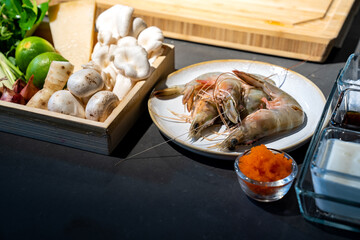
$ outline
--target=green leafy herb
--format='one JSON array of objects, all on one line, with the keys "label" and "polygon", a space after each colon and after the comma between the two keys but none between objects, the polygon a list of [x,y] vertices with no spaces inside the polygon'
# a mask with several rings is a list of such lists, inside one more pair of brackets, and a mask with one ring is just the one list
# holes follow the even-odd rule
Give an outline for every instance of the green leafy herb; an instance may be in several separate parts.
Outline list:
[{"label": "green leafy herb", "polygon": [[13,57],[15,53],[15,49],[19,42],[25,37],[32,35],[36,28],[40,24],[44,17],[48,9],[48,2],[45,2],[37,6],[36,0],[0,0],[0,51],[8,57]]}]

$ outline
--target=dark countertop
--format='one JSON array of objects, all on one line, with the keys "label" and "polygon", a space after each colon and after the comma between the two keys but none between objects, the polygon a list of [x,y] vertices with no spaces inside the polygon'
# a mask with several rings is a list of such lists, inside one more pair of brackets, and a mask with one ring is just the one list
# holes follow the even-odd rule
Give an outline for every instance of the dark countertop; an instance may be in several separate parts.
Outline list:
[{"label": "dark countertop", "polygon": [[[251,200],[244,195],[237,181],[232,161],[216,160],[197,155],[185,150],[170,142],[163,144],[118,165],[114,166],[117,161],[161,143],[167,140],[152,122],[147,112],[142,115],[110,157],[6,133],[0,132],[0,239],[195,239],[349,239],[360,238],[355,233],[312,223],[305,220],[300,213],[294,188],[281,200],[271,203],[259,203]],[[175,68],[178,69],[199,62],[217,59],[247,59],[267,62],[289,68],[302,61],[169,39],[165,42],[175,45]],[[360,14],[358,13],[346,38],[342,48],[334,48],[326,63],[305,62],[292,69],[310,79],[321,89],[325,96],[329,95],[332,85],[349,55],[355,51],[360,37]],[[308,143],[290,153],[298,163],[302,163],[308,147]]]}]

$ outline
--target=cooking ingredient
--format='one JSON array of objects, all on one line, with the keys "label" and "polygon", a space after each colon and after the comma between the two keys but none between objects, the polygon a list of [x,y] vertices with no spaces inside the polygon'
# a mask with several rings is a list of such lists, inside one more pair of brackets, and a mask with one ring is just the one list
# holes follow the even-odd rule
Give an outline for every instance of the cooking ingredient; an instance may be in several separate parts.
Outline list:
[{"label": "cooking ingredient", "polygon": [[92,96],[88,102],[85,110],[86,118],[91,120],[103,122],[105,121],[119,103],[119,99],[118,98],[113,92],[109,91],[99,91]]},{"label": "cooking ingredient", "polygon": [[131,18],[134,10],[132,7],[116,4],[99,15],[96,20],[96,28],[101,36],[108,35],[104,39],[108,40],[103,43],[108,45],[112,43],[117,41],[119,38],[127,36],[129,32],[131,23]]},{"label": "cooking ingredient", "polygon": [[193,106],[194,101],[200,91],[205,91],[210,88],[213,88],[215,83],[221,72],[211,72],[207,73],[200,75],[194,79],[183,85],[177,85],[167,88],[155,91],[154,94],[156,97],[160,97],[175,96],[182,94],[183,95],[182,102],[186,107],[189,112],[190,112]]},{"label": "cooking ingredient", "polygon": [[222,149],[233,150],[238,145],[245,144],[249,144],[263,137],[272,135],[273,134],[291,130],[301,125],[304,121],[304,112],[301,106],[294,98],[271,83],[263,81],[255,76],[235,70],[234,73],[240,78],[252,86],[260,88],[269,96],[270,100],[262,99],[266,105],[266,109],[260,109],[250,114],[243,119],[241,125],[228,136],[219,146]]},{"label": "cooking ingredient", "polygon": [[[330,139],[324,144],[327,146],[327,150],[323,157],[322,166],[324,169],[338,172],[355,176],[360,177],[360,143],[343,141],[338,139]],[[358,188],[360,188],[358,181],[353,180],[349,178],[339,176],[335,176],[330,174],[325,174],[324,178],[325,180],[334,181],[340,184],[349,185]]]},{"label": "cooking ingredient", "polygon": [[129,34],[129,36],[131,36],[135,38],[138,38],[138,36],[140,33],[142,31],[147,28],[147,25],[144,20],[138,17],[136,18],[133,19],[133,20]]},{"label": "cooking ingredient", "polygon": [[0,0],[0,52],[4,53],[8,57],[14,57],[15,53],[15,49],[19,41],[21,41],[23,38],[31,35],[42,21],[48,9],[48,2],[44,2],[38,5],[35,0],[26,0],[18,1]]},{"label": "cooking ingredient", "polygon": [[3,91],[0,100],[2,101],[11,102],[25,105],[25,101],[24,99],[19,92],[15,92],[15,91],[6,87],[3,87]]},{"label": "cooking ingredient", "polygon": [[138,43],[143,47],[144,47],[148,54],[150,56],[155,55],[152,53],[158,52],[161,48],[164,37],[162,32],[158,27],[152,26],[141,31],[138,37]]},{"label": "cooking ingredient", "polygon": [[12,87],[16,80],[23,77],[23,73],[11,62],[6,57],[1,51],[0,54],[0,88],[3,86],[8,87],[6,88],[12,89]]},{"label": "cooking ingredient", "polygon": [[51,111],[65,114],[77,117],[84,118],[85,118],[85,112],[84,108],[80,103],[69,91],[65,90],[59,90],[52,94],[48,102],[48,110]]},{"label": "cooking ingredient", "polygon": [[232,74],[226,73],[219,75],[216,81],[214,89],[214,93],[215,99],[219,106],[223,109],[223,113],[228,120],[235,124],[241,122],[240,112],[243,107],[242,100],[243,102],[242,93],[242,84],[239,78],[238,78]]},{"label": "cooking ingredient", "polygon": [[202,133],[202,131],[208,127],[213,125],[219,116],[218,110],[215,102],[213,98],[213,89],[212,89],[200,94],[198,94],[198,96],[195,101],[192,113],[191,114],[191,119],[192,119],[189,131],[189,136],[193,138],[197,138],[200,137],[200,133]]},{"label": "cooking ingredient", "polygon": [[10,102],[16,103],[20,104],[25,105],[28,101],[38,90],[32,83],[32,78],[30,79],[28,83],[27,83],[23,80],[19,78],[16,81],[13,85],[12,88],[7,88],[6,86],[2,86],[0,89],[0,100]]},{"label": "cooking ingredient", "polygon": [[[192,122],[189,133],[189,137],[199,137],[199,134],[208,127],[216,123],[219,118],[227,130],[222,133],[227,134],[241,130],[243,124],[242,121],[247,119],[249,115],[267,107],[271,96],[257,85],[255,86],[251,81],[247,82],[235,74],[228,72],[223,73],[219,72],[210,72],[200,75],[191,81],[183,85],[177,85],[155,91],[154,96],[161,98],[175,96],[183,94],[182,102],[191,114],[191,117],[185,117],[186,122]],[[246,144],[257,140],[261,137],[267,136],[276,132],[266,131],[260,128],[248,126],[251,131],[246,131],[250,140],[239,144]],[[256,75],[249,76],[262,83],[270,85],[277,89],[271,79]],[[218,146],[229,150],[228,145],[231,144],[237,145],[234,139],[233,143],[229,142],[218,144]],[[270,125],[280,123],[275,120]],[[177,115],[184,120],[184,115]],[[216,106],[216,113],[214,110],[213,106]],[[199,98],[205,98],[205,102]],[[205,109],[205,103],[209,106]],[[257,129],[261,134],[257,135]],[[283,120],[286,122],[289,118]],[[263,117],[269,116],[269,114]]]},{"label": "cooking ingredient", "polygon": [[262,144],[256,147],[252,147],[250,153],[242,156],[239,160],[239,168],[244,175],[251,179],[262,182],[271,182],[279,180],[289,176],[292,171],[292,160],[285,157],[284,154],[274,153]]},{"label": "cooking ingredient", "polygon": [[351,111],[347,111],[345,114],[343,119],[342,126],[348,128],[352,129],[357,130],[360,128],[360,112]]},{"label": "cooking ingredient", "polygon": [[50,28],[55,48],[60,54],[74,65],[74,72],[80,70],[82,64],[86,64],[90,59],[91,53],[94,45],[95,29],[94,31],[95,13],[95,0],[88,0],[86,1],[74,1],[61,3],[50,7],[48,15],[49,15]]},{"label": "cooking ingredient", "polygon": [[104,87],[104,82],[101,76],[96,70],[92,69],[83,69],[76,72],[70,76],[67,83],[67,87],[70,92],[75,96],[79,98],[84,99],[91,97],[92,95],[100,90]]},{"label": "cooking ingredient", "polygon": [[26,84],[23,89],[21,89],[20,93],[23,97],[26,103],[27,102],[40,90],[33,84],[33,75]]},{"label": "cooking ingredient", "polygon": [[114,59],[114,63],[115,67],[121,71],[124,75],[131,78],[135,80],[139,80],[144,79],[148,77],[150,73],[150,65],[147,58],[147,53],[143,47],[137,46],[132,46],[134,47],[119,48],[116,52]]},{"label": "cooking ingredient", "polygon": [[64,57],[59,54],[55,52],[45,52],[35,57],[29,64],[26,71],[26,80],[28,81],[31,76],[34,75],[34,79],[33,82],[35,86],[39,89],[43,87],[45,79],[46,79],[50,66],[53,61],[67,61]]},{"label": "cooking ingredient", "polygon": [[26,105],[30,107],[40,108],[43,109],[47,109],[47,105],[48,101],[53,93],[64,88],[69,77],[72,74],[74,67],[71,63],[64,61],[52,61],[44,84],[43,88],[34,95]]},{"label": "cooking ingredient", "polygon": [[[343,199],[360,204],[360,187],[359,183],[360,171],[360,142],[350,142],[341,140],[339,139],[331,138],[322,141],[319,150],[319,154],[315,155],[317,158],[313,160],[315,164],[311,167],[311,171],[315,193],[340,199]],[[360,219],[360,210],[358,207],[343,203],[334,201],[329,201],[324,199],[318,198],[316,202],[317,207],[324,211],[335,214],[348,217]],[[340,129],[338,131],[343,131],[342,136],[344,136],[348,134],[346,130],[344,131]],[[358,139],[354,134],[354,140]]]},{"label": "cooking ingredient", "polygon": [[16,63],[19,68],[22,72],[26,72],[26,70],[29,64],[33,58],[42,53],[47,52],[55,52],[55,50],[53,46],[46,40],[40,37],[35,36],[31,36],[23,39],[16,48],[15,55]]},{"label": "cooking ingredient", "polygon": [[134,83],[130,78],[126,77],[121,74],[117,74],[116,78],[116,82],[113,89],[113,93],[116,94],[120,101],[122,100],[131,89],[134,85]]},{"label": "cooking ingredient", "polygon": [[[125,89],[130,90],[128,86],[133,86],[136,81],[146,79],[151,73],[151,69],[150,65],[162,52],[162,45],[163,37],[157,37],[163,34],[158,28],[149,31],[143,35],[143,41],[146,46],[151,46],[145,43],[150,43],[160,48],[156,53],[148,53],[143,46],[139,45],[137,37],[139,37],[141,33],[147,29],[147,26],[143,19],[132,17],[134,8],[117,4],[101,13],[96,20],[96,28],[98,32],[98,41],[94,48],[91,58],[91,61],[83,66],[85,68],[90,68],[94,69],[100,73],[105,83],[105,90],[113,90],[117,79],[131,79],[131,83],[129,80],[117,84],[116,91],[118,96],[125,96]],[[119,86],[124,86],[126,87],[120,90]],[[158,35],[151,36],[154,32]]]},{"label": "cooking ingredient", "polygon": [[[120,47],[125,47],[136,46],[138,45],[137,40],[137,39],[131,36],[125,36],[127,37],[120,38],[117,42],[117,46]],[[112,51],[114,56],[116,53],[116,51]]]}]

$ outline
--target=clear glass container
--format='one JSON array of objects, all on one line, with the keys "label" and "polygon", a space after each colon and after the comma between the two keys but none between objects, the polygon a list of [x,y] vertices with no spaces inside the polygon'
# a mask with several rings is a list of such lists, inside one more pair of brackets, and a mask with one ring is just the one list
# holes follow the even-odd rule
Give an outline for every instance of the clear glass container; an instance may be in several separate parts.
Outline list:
[{"label": "clear glass container", "polygon": [[357,102],[360,95],[360,84],[359,79],[360,73],[359,54],[352,54],[348,59],[344,67],[335,82],[326,103],[316,130],[312,138],[299,174],[295,187],[301,213],[307,220],[318,223],[330,226],[353,231],[360,232],[360,178],[359,174],[360,170],[353,166],[360,166],[360,135],[359,128],[343,120],[346,118],[346,112],[358,112],[359,108]]},{"label": "clear glass container", "polygon": [[298,168],[296,162],[291,156],[284,152],[279,150],[269,148],[269,150],[276,154],[284,154],[284,157],[292,161],[292,170],[290,174],[286,177],[282,179],[276,181],[268,182],[263,182],[252,179],[248,177],[242,173],[239,167],[239,161],[241,158],[243,156],[251,153],[251,149],[246,151],[238,157],[235,161],[234,165],[235,171],[237,175],[239,183],[244,193],[253,199],[262,202],[271,202],[276,201],[284,197],[289,190],[298,172]]},{"label": "clear glass container", "polygon": [[332,115],[331,124],[338,127],[343,128],[351,129],[359,131],[360,129],[360,89],[347,88],[340,93],[339,99],[337,104]]}]

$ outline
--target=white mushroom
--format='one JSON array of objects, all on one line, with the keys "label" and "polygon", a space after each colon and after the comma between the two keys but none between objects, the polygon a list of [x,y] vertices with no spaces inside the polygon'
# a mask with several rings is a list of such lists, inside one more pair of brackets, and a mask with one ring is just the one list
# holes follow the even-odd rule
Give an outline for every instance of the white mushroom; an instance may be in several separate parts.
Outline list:
[{"label": "white mushroom", "polygon": [[96,92],[102,89],[104,85],[104,82],[101,76],[96,70],[92,69],[83,69],[76,72],[70,76],[67,85],[67,87],[72,94],[79,98],[87,98],[94,94]]},{"label": "white mushroom", "polygon": [[102,45],[106,45],[115,44],[117,40],[113,35],[113,33],[111,31],[107,30],[101,30],[103,31],[99,31],[97,37],[98,43]]},{"label": "white mushroom", "polygon": [[138,45],[137,40],[135,37],[129,36],[127,36],[122,38],[117,41],[117,45],[118,47],[122,47],[137,46]]},{"label": "white mushroom", "polygon": [[92,120],[97,121],[104,122],[114,109],[119,103],[119,99],[118,98],[113,92],[109,91],[99,91],[91,97],[86,106],[85,112],[86,118]]},{"label": "white mushroom", "polygon": [[102,70],[101,66],[97,64],[93,61],[89,61],[88,63],[81,65],[83,69],[92,69],[96,71],[101,74]]},{"label": "white mushroom", "polygon": [[134,10],[132,7],[120,5],[118,5],[122,7],[120,8],[116,15],[116,20],[115,18],[118,33],[120,37],[124,37],[128,35],[130,28],[132,16]]},{"label": "white mushroom", "polygon": [[157,51],[151,52],[151,53],[148,58],[149,58],[149,63],[152,64],[157,58],[158,57],[163,53],[164,49],[162,48],[158,49]]},{"label": "white mushroom", "polygon": [[133,20],[129,34],[129,36],[131,36],[137,38],[141,31],[142,31],[147,28],[147,24],[145,22],[142,18],[136,17],[138,18],[134,18]]},{"label": "white mushroom", "polygon": [[135,80],[146,79],[150,73],[150,66],[145,49],[140,46],[132,46],[134,47],[121,48],[117,50],[117,54],[115,55],[114,62],[115,67],[121,71],[124,75]]},{"label": "white mushroom", "polygon": [[49,111],[51,111],[69,115],[78,117],[83,118],[85,118],[85,112],[84,108],[80,103],[69,91],[65,90],[59,90],[54,93],[50,98],[47,106]]},{"label": "white mushroom", "polygon": [[119,99],[121,101],[131,89],[132,88],[134,84],[132,80],[130,78],[126,77],[121,74],[118,74],[116,78],[116,80],[115,85],[113,89],[113,93],[115,93]]},{"label": "white mushroom", "polygon": [[119,70],[115,67],[113,63],[111,62],[106,68],[102,70],[101,75],[104,81],[105,85],[105,89],[111,91],[114,87],[116,80],[117,75],[121,74]]},{"label": "white mushroom", "polygon": [[96,21],[96,28],[99,33],[101,32],[105,33],[106,32],[110,32],[112,38],[118,39],[120,35],[119,35],[115,20],[117,15],[121,10],[122,9],[122,5],[114,5],[114,6],[101,13],[97,18]]},{"label": "white mushroom", "polygon": [[153,51],[154,52],[155,52],[161,48],[164,38],[162,31],[157,27],[153,26],[147,28],[140,33],[138,37],[138,44],[145,48],[145,50],[149,53],[149,57]]},{"label": "white mushroom", "polygon": [[91,56],[91,60],[102,68],[106,67],[109,63],[110,61],[109,50],[109,46],[107,45],[102,45],[98,42],[95,46],[93,52]]}]

